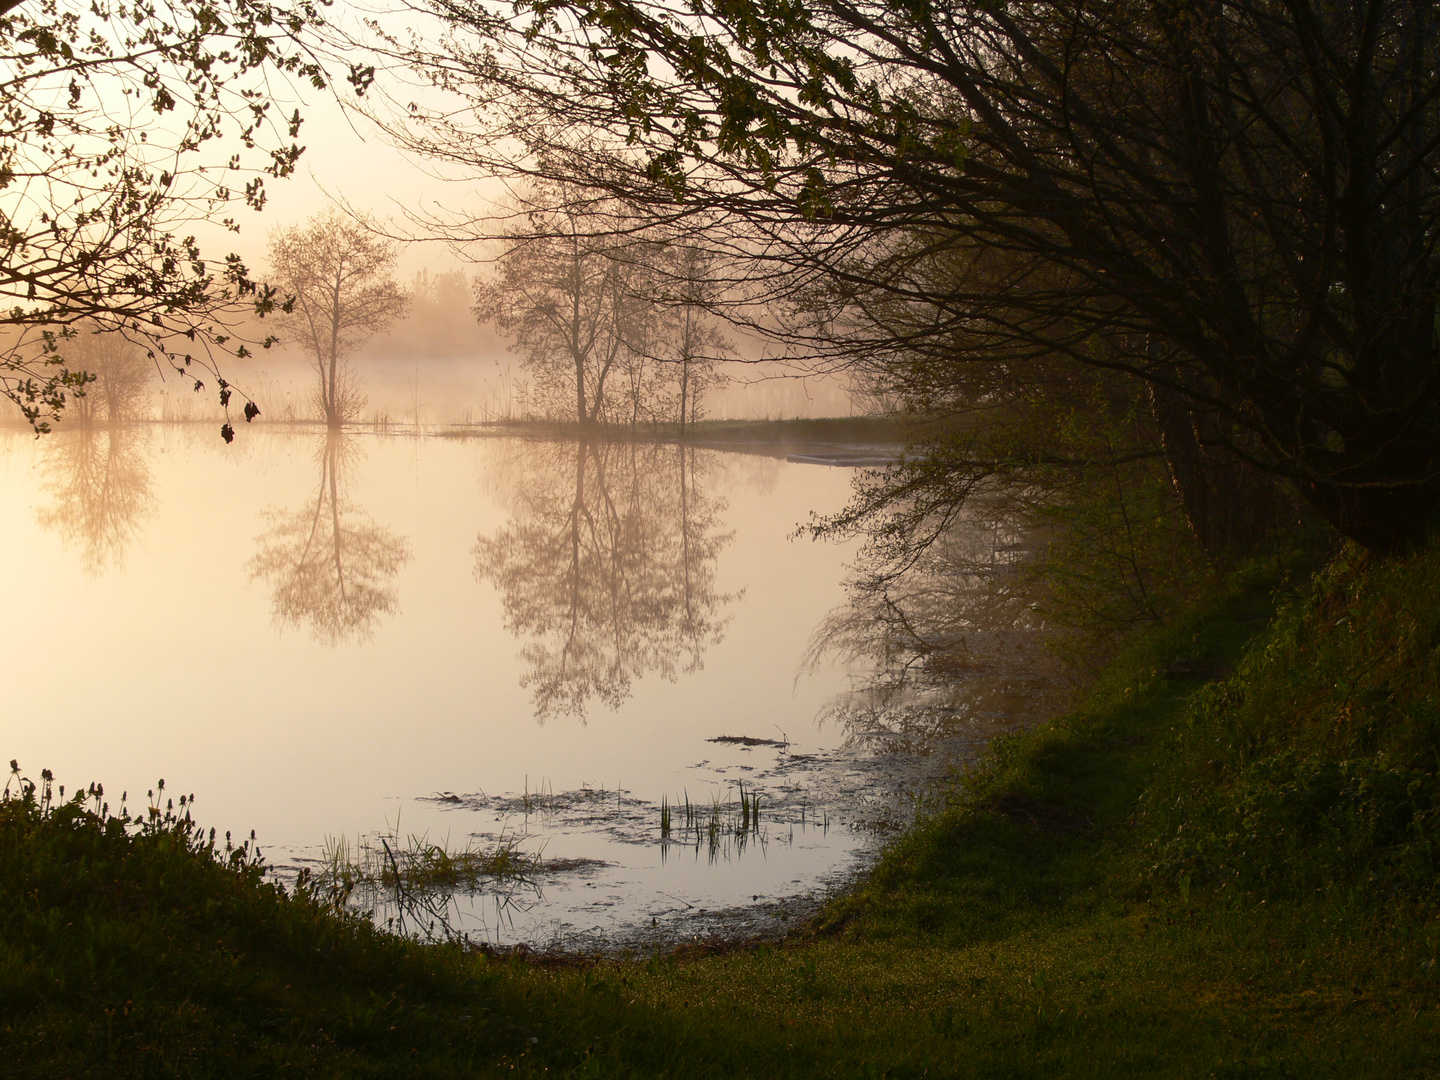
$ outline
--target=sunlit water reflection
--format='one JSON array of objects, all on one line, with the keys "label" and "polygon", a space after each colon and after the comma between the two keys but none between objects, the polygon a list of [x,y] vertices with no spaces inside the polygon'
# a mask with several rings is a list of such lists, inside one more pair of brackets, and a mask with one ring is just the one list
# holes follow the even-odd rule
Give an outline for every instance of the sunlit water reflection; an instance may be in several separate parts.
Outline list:
[{"label": "sunlit water reflection", "polygon": [[[286,871],[317,862],[328,841],[387,833],[460,847],[515,839],[550,865],[530,885],[456,899],[449,912],[457,928],[491,940],[592,947],[740,932],[801,914],[913,809],[916,793],[947,766],[909,747],[904,763],[852,720],[856,671],[875,664],[858,650],[809,652],[813,634],[847,608],[845,567],[854,547],[791,539],[797,523],[845,504],[852,470],[680,447],[490,438],[394,437],[255,430],[227,448],[207,429],[155,426],[34,438],[0,436],[0,483],[12,616],[0,633],[12,675],[0,749],[77,786],[94,778],[136,799],[164,776],[169,793],[197,793],[199,819],[242,836],[254,828],[271,862]],[[686,828],[682,812],[662,840],[659,802],[731,812],[741,787],[762,797],[759,823],[742,830]],[[982,745],[996,722],[969,715],[965,747]],[[1026,711],[1004,706],[1001,728]]]}]

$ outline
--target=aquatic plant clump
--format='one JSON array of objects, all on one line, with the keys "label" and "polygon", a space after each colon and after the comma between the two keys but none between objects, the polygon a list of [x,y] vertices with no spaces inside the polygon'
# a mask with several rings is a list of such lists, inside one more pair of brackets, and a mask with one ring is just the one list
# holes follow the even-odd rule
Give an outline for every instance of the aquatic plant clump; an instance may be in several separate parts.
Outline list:
[{"label": "aquatic plant clump", "polygon": [[389,930],[430,940],[464,940],[455,906],[456,897],[487,893],[494,899],[498,916],[502,918],[522,894],[539,897],[538,873],[549,868],[539,849],[531,852],[520,849],[528,835],[502,835],[489,847],[470,840],[463,849],[453,850],[424,836],[402,835],[394,831],[363,837],[353,846],[346,837],[327,838],[318,866],[302,868],[297,885],[315,892],[336,908],[361,914]]},{"label": "aquatic plant clump", "polygon": [[683,796],[683,815],[677,828],[676,819],[680,812],[680,802],[672,805],[668,796],[662,796],[660,804],[660,834],[663,854],[670,845],[691,846],[698,852],[703,849],[707,850],[710,861],[715,862],[723,853],[728,858],[732,846],[737,854],[742,852],[748,840],[755,840],[763,846],[766,838],[761,828],[761,795],[753,789],[747,792],[742,782],[738,786],[738,800],[730,799],[722,802],[717,795],[708,807],[692,802],[687,791]]},{"label": "aquatic plant clump", "polygon": [[395,832],[363,838],[354,846],[344,837],[326,839],[320,870],[312,875],[317,886],[348,899],[355,895],[372,901],[380,891],[393,891],[401,894],[471,892],[496,883],[527,884],[544,866],[541,852],[521,851],[521,845],[529,838],[523,835],[503,836],[491,847],[481,846],[471,840],[463,849],[452,851],[445,845],[430,842],[427,837],[410,835],[403,840]]}]

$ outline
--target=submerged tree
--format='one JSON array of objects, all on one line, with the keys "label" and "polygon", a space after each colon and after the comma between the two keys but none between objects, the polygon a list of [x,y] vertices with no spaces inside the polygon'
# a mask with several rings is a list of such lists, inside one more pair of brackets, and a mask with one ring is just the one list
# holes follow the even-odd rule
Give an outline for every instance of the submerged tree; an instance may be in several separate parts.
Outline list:
[{"label": "submerged tree", "polygon": [[717,592],[715,561],[733,534],[719,532],[723,504],[700,490],[696,474],[704,475],[693,448],[583,441],[542,445],[529,451],[511,522],[491,538],[480,537],[475,547],[477,580],[494,582],[503,601],[507,630],[526,640],[521,655],[530,667],[521,684],[532,689],[538,719],[564,714],[583,719],[592,701],[617,709],[630,695],[634,681],[651,672],[667,679],[701,668],[705,649],[721,640],[727,620],[718,614],[734,597]]},{"label": "submerged tree", "polygon": [[346,640],[368,641],[380,616],[392,614],[398,609],[394,577],[412,556],[407,540],[378,524],[345,497],[345,471],[357,451],[340,432],[329,432],[319,450],[320,477],[313,498],[297,511],[268,511],[270,530],[256,538],[260,550],[247,565],[251,578],[267,581],[273,589],[272,609],[275,623],[281,628],[307,626],[315,640],[332,647]]},{"label": "submerged tree", "polygon": [[296,166],[300,116],[277,117],[271,101],[272,82],[283,72],[322,87],[327,76],[296,38],[320,20],[319,7],[308,0],[277,4],[232,0],[201,4],[97,5],[61,0],[33,5],[6,3],[0,21],[0,389],[37,429],[44,432],[86,380],[84,361],[66,330],[84,325],[124,332],[200,387],[213,374],[224,406],[232,395],[216,366],[219,355],[246,351],[227,328],[236,301],[245,300],[262,314],[273,306],[274,296],[257,285],[238,256],[208,262],[189,230],[197,216],[223,221],[227,204],[242,197],[254,209],[264,204],[264,176],[286,177]]},{"label": "submerged tree", "polygon": [[284,331],[312,356],[317,375],[316,406],[329,428],[337,428],[357,418],[365,402],[346,359],[364,342],[403,315],[409,300],[392,275],[398,252],[395,244],[379,236],[367,223],[332,210],[312,218],[305,226],[294,226],[271,234],[270,257],[274,279],[293,297],[293,305],[279,317]]},{"label": "submerged tree", "polygon": [[[915,401],[925,405],[927,384],[964,384],[954,373],[985,367],[992,381],[1063,357],[1082,370],[1120,373],[1154,389],[1150,406],[1182,505],[1199,520],[1236,479],[1216,466],[1235,461],[1286,479],[1340,532],[1372,548],[1391,549],[1424,533],[1440,509],[1440,384],[1435,313],[1440,292],[1440,13],[1410,0],[1274,5],[1248,0],[1184,6],[1166,2],[889,4],[836,0],[807,5],[698,1],[681,9],[645,0],[526,0],[517,16],[465,0],[432,0],[429,6],[451,27],[441,51],[396,51],[466,95],[474,111],[416,112],[410,144],[453,160],[582,182],[670,218],[720,221],[763,295],[784,281],[786,312],[771,329],[821,354],[918,373]],[[956,455],[930,472],[960,492],[975,456]]]}]

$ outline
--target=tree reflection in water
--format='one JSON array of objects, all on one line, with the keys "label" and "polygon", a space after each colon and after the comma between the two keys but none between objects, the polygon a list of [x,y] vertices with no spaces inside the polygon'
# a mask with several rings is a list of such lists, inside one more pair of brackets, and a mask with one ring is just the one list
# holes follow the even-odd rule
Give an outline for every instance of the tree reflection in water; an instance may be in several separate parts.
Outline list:
[{"label": "tree reflection in water", "polygon": [[707,458],[692,448],[582,440],[536,446],[527,456],[510,523],[491,538],[477,539],[475,577],[495,584],[503,602],[506,629],[527,641],[520,654],[529,667],[520,684],[533,690],[537,719],[566,714],[583,720],[592,699],[615,710],[629,697],[635,680],[653,671],[668,680],[702,668],[704,649],[719,642],[730,617],[719,614],[737,595],[716,592],[716,560],[734,534],[720,531],[724,502],[701,491]]},{"label": "tree reflection in water", "polygon": [[78,547],[86,574],[97,576],[112,567],[122,568],[127,547],[138,537],[143,522],[154,513],[157,504],[148,459],[145,433],[119,425],[101,429],[87,425],[51,435],[44,441],[40,468],[44,482],[55,502],[37,511],[40,526],[58,533],[66,547]]},{"label": "tree reflection in water", "polygon": [[841,726],[851,743],[886,751],[930,752],[949,740],[982,745],[995,735],[1041,717],[1054,705],[1060,690],[1060,667],[1046,644],[1050,636],[1037,583],[1023,572],[1031,542],[997,508],[977,500],[902,571],[863,558],[848,586],[849,602],[829,615],[812,636],[808,658],[811,664],[834,658],[855,668],[854,687],[828,707],[824,718]]},{"label": "tree reflection in water", "polygon": [[320,478],[312,499],[296,511],[270,510],[265,515],[272,527],[256,539],[260,549],[247,566],[252,580],[264,580],[273,587],[272,611],[275,624],[280,628],[308,626],[314,639],[331,647],[348,640],[365,641],[372,636],[378,618],[398,610],[394,577],[412,556],[407,540],[380,525],[344,497],[346,475],[361,455],[357,444],[339,432],[329,432],[319,450]]}]

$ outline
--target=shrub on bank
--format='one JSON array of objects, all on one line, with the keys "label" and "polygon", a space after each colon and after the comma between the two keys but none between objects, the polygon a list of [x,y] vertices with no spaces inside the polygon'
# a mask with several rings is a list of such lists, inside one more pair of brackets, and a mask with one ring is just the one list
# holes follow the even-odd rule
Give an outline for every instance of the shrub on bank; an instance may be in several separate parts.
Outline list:
[{"label": "shrub on bank", "polygon": [[1314,578],[1305,594],[1288,602],[1232,675],[1199,691],[1169,739],[1169,749],[1192,767],[1147,794],[1146,809],[1174,830],[1155,844],[1155,872],[1160,878],[1255,888],[1267,894],[1363,889],[1401,894],[1429,903],[1440,867],[1440,542],[1403,557],[1381,562],[1349,550]]}]

